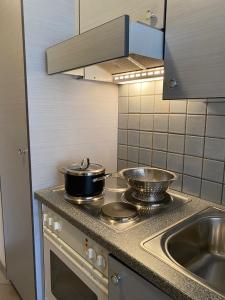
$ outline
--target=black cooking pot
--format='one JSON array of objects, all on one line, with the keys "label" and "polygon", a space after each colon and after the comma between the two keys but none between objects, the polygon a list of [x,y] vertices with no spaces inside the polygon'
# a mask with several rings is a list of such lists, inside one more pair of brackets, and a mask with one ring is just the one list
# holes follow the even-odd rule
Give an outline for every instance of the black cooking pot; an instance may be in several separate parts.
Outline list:
[{"label": "black cooking pot", "polygon": [[74,197],[90,197],[98,195],[102,193],[105,183],[105,178],[111,175],[109,174],[105,174],[105,169],[102,165],[89,163],[89,159],[86,159],[81,162],[82,163],[77,165],[73,165],[67,168],[62,169],[61,171],[64,175],[65,179],[65,190],[68,195]]}]

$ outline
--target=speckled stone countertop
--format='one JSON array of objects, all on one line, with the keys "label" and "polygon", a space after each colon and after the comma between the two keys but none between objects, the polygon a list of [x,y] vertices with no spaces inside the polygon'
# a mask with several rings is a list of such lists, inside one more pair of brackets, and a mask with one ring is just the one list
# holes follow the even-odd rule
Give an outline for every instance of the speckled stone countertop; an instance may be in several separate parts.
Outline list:
[{"label": "speckled stone countertop", "polygon": [[193,214],[201,211],[209,206],[218,206],[206,201],[193,197],[188,197],[192,200],[172,210],[163,211],[159,214],[140,223],[123,232],[117,232],[97,219],[95,219],[77,207],[70,204],[65,201],[62,193],[56,193],[49,189],[45,189],[36,192],[34,197],[60,215],[104,247],[112,254],[149,281],[166,293],[173,299],[192,299],[199,300],[203,299],[218,300],[224,300],[225,298],[204,285],[197,282],[188,276],[176,270],[171,266],[147,252],[140,246],[141,242],[160,231]]}]

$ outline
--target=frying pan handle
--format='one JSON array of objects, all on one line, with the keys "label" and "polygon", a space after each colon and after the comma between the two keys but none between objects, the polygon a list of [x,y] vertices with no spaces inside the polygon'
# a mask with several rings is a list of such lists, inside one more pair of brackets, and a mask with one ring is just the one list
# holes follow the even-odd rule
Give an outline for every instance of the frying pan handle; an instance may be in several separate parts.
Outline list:
[{"label": "frying pan handle", "polygon": [[105,180],[107,178],[112,176],[113,174],[112,173],[108,173],[108,174],[103,175],[105,176],[98,177],[93,179],[93,183]]}]

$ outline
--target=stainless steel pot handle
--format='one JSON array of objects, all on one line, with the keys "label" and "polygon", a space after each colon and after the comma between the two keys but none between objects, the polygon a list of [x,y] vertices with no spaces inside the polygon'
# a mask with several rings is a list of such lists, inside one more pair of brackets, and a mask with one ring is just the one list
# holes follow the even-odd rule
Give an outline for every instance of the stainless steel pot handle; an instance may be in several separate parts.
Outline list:
[{"label": "stainless steel pot handle", "polygon": [[65,168],[60,168],[58,171],[63,174],[66,174],[67,169]]},{"label": "stainless steel pot handle", "polygon": [[107,178],[112,176],[114,174],[110,173],[108,174],[106,174],[103,176],[95,178],[93,180],[94,183],[97,182],[105,180]]}]

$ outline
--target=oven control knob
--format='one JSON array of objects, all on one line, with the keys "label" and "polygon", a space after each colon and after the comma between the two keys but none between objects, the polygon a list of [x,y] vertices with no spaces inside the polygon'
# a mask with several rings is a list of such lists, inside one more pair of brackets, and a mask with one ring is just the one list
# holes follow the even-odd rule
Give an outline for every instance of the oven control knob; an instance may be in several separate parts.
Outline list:
[{"label": "oven control knob", "polygon": [[94,249],[92,248],[88,248],[90,249],[87,249],[86,255],[89,260],[95,261],[96,259],[96,253]]},{"label": "oven control knob", "polygon": [[52,227],[53,223],[53,219],[54,218],[50,217],[48,219],[48,226]]},{"label": "oven control knob", "polygon": [[103,269],[101,270],[105,269],[106,265],[106,263],[105,259],[102,255],[98,255],[96,259],[96,266],[101,269]]},{"label": "oven control knob", "polygon": [[57,222],[57,221],[53,223],[53,230],[57,232],[60,232],[62,228],[62,224],[61,226],[60,222]]}]

